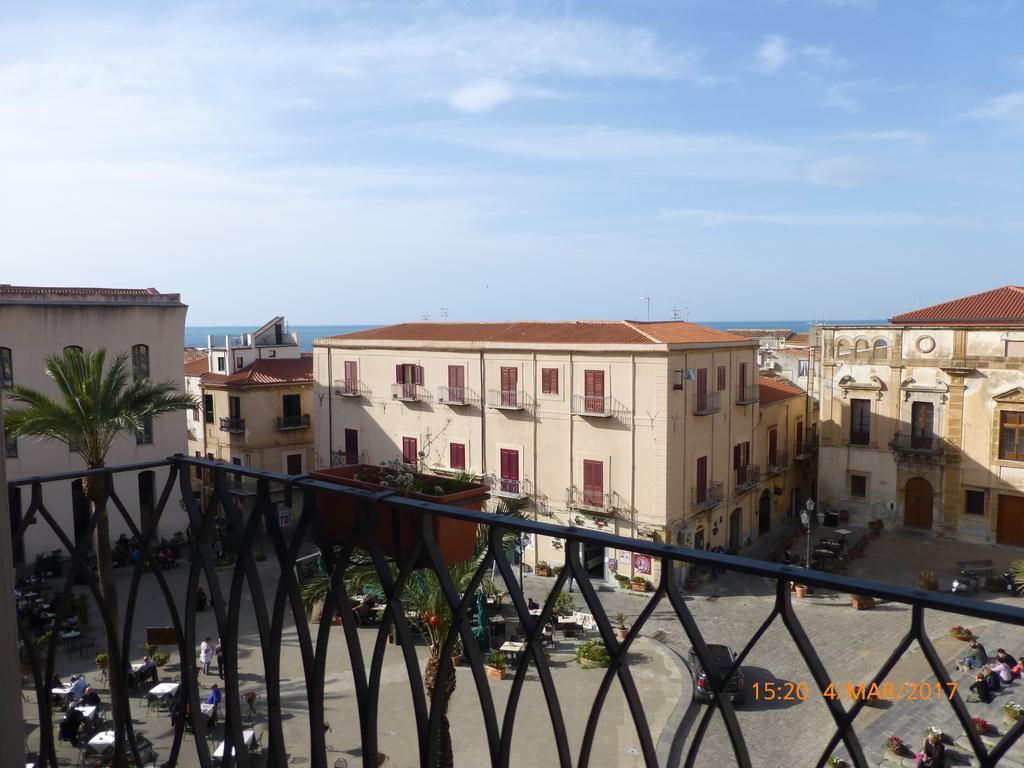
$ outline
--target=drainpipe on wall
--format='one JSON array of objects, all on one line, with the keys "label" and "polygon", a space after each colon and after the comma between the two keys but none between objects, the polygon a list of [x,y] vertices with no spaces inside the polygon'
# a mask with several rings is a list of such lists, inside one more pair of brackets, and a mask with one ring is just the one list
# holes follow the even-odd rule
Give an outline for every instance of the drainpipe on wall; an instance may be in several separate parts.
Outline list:
[{"label": "drainpipe on wall", "polygon": [[486,389],[485,366],[486,364],[484,351],[482,348],[479,354],[480,360],[479,364],[480,380],[480,425],[481,477],[486,476],[487,472],[486,425],[485,423],[487,410],[486,401]]},{"label": "drainpipe on wall", "polygon": [[[25,728],[22,713],[20,667],[16,631],[0,632],[0,711],[6,714],[0,720],[0,743],[8,745],[17,753],[21,754],[21,747],[25,742]],[[0,517],[6,530],[0,537],[0,621],[6,627],[16,627],[17,618],[14,597],[14,575],[15,571],[11,535],[8,536],[10,516],[6,474],[6,459],[0,458]],[[0,443],[4,442],[2,408],[3,394],[0,390]],[[24,763],[23,759],[12,761],[17,764]]]},{"label": "drainpipe on wall", "polygon": [[[326,466],[333,466],[333,387],[332,364],[332,348],[326,346],[327,360],[327,387],[328,409],[328,428],[327,432],[328,450],[327,462]],[[358,367],[357,369],[357,379],[358,377]]]}]

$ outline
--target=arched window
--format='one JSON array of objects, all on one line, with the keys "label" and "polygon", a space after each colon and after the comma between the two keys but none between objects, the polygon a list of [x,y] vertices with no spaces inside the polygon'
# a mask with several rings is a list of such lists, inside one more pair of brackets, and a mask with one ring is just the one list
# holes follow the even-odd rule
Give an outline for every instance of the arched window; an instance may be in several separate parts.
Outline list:
[{"label": "arched window", "polygon": [[855,342],[854,349],[854,355],[857,357],[866,357],[869,347],[867,340],[860,339]]},{"label": "arched window", "polygon": [[839,339],[835,345],[835,353],[836,357],[845,357],[851,355],[851,346],[848,339]]},{"label": "arched window", "polygon": [[13,385],[13,366],[12,353],[10,348],[0,347],[0,386],[9,387]]},{"label": "arched window", "polygon": [[144,344],[135,344],[131,350],[132,370],[134,379],[148,378],[150,374],[149,355],[149,347]]},{"label": "arched window", "polygon": [[887,359],[888,355],[888,342],[884,339],[876,339],[873,344],[872,351],[872,359]]}]

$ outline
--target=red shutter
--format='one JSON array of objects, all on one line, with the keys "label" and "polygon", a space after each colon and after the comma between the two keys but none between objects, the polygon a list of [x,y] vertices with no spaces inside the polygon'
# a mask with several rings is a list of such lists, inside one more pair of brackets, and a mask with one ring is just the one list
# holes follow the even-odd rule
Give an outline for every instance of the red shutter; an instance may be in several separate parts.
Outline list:
[{"label": "red shutter", "polygon": [[400,384],[404,383],[404,365],[400,364],[396,364],[396,383]]},{"label": "red shutter", "polygon": [[591,460],[584,460],[583,465],[583,479],[584,503],[590,506],[603,506],[603,495],[604,491],[603,474],[603,462]]},{"label": "red shutter", "polygon": [[500,456],[501,489],[506,492],[515,493],[520,493],[519,476],[519,460],[518,451],[507,449],[500,449]]},{"label": "red shutter", "polygon": [[551,394],[559,394],[559,371],[556,367],[555,369],[550,369],[551,389]]},{"label": "red shutter", "polygon": [[747,364],[744,362],[739,364],[739,392],[741,396],[746,387],[747,381]]},{"label": "red shutter", "polygon": [[696,501],[698,504],[703,503],[707,500],[707,457],[704,456],[697,459],[696,478]]},{"label": "red shutter", "polygon": [[465,445],[460,443],[450,443],[450,468],[455,469],[464,470],[466,465],[465,462]]},{"label": "red shutter", "polygon": [[542,368],[542,394],[551,394],[551,375],[552,369],[546,368]]},{"label": "red shutter", "polygon": [[413,383],[417,385],[423,385],[424,379],[422,366],[417,365],[413,367]]},{"label": "red shutter", "polygon": [[584,411],[590,413],[603,413],[605,409],[604,400],[604,371],[596,370],[585,370],[584,375]]},{"label": "red shutter", "polygon": [[697,386],[697,409],[700,411],[705,411],[708,405],[707,390],[707,368],[701,368],[697,370],[696,388]]},{"label": "red shutter", "polygon": [[418,463],[417,439],[410,437],[403,437],[403,460],[406,464],[415,465]]},{"label": "red shutter", "polygon": [[803,446],[804,440],[803,425],[803,421],[796,421],[796,438],[795,442],[796,454],[799,455],[803,453]]},{"label": "red shutter", "polygon": [[773,428],[769,432],[768,436],[769,440],[768,453],[768,463],[773,466],[777,464],[778,450],[778,435],[777,430]]},{"label": "red shutter", "polygon": [[518,378],[518,369],[514,367],[502,367],[500,379],[501,387],[501,403],[503,406],[518,407],[518,394],[517,390]]},{"label": "red shutter", "polygon": [[734,445],[734,469],[738,470],[742,466],[741,461],[741,444]]},{"label": "red shutter", "polygon": [[718,366],[717,373],[717,391],[724,391],[726,388],[726,381],[727,371],[726,366]]}]

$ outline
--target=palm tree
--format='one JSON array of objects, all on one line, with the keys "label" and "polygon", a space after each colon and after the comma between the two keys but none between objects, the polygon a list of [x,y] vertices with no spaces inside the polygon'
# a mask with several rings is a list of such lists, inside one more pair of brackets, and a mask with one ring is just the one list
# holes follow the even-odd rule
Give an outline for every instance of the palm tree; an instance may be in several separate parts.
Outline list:
[{"label": "palm tree", "polygon": [[[107,454],[118,437],[135,434],[148,426],[154,417],[198,406],[195,398],[180,392],[175,381],[154,382],[146,374],[133,378],[128,353],[117,354],[106,367],[106,351],[85,352],[70,347],[61,354],[46,356],[45,371],[60,392],[57,399],[27,387],[13,386],[8,399],[25,406],[5,412],[5,423],[12,437],[34,437],[58,440],[83,459],[87,470],[104,468]],[[105,626],[107,650],[110,660],[120,659],[118,640],[119,613],[112,561],[107,507],[107,475],[98,474],[82,477],[83,493],[91,503],[96,524],[94,541],[99,588],[109,619]],[[127,752],[124,748],[125,727],[128,715],[124,700],[124,659],[118,664],[110,663],[109,684],[116,739],[114,751],[115,766],[127,765]]]},{"label": "palm tree", "polygon": [[[424,684],[428,697],[433,698],[441,665],[441,653],[453,625],[454,616],[445,596],[439,577],[432,569],[420,569],[411,573],[405,584],[401,597],[402,609],[417,614],[430,642],[429,654],[424,673]],[[368,553],[354,549],[345,572],[344,585],[350,595],[367,588],[382,592],[379,576]],[[487,553],[489,535],[487,526],[479,526],[473,555],[466,560],[448,566],[448,573],[458,594],[464,594]],[[444,680],[441,701],[442,708],[438,746],[438,768],[453,768],[454,757],[447,711],[450,700],[456,689],[455,666],[449,666]],[[301,585],[301,598],[307,610],[326,598],[330,587],[330,574],[316,573]],[[526,501],[521,499],[502,499],[497,514],[520,518],[525,515]],[[508,549],[519,541],[519,534],[505,530],[502,535],[503,547]],[[388,562],[393,581],[399,576],[399,563]],[[484,575],[482,589],[493,590],[492,577]],[[452,648],[458,649],[458,639]]]}]

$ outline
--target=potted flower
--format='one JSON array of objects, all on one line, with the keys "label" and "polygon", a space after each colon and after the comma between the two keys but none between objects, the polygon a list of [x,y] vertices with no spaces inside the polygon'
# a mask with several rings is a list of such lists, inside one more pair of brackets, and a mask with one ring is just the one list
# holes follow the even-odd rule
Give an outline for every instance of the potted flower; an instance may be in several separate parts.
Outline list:
[{"label": "potted flower", "polygon": [[552,574],[551,568],[546,560],[539,560],[535,567],[535,575],[549,578]]},{"label": "potted flower", "polygon": [[576,660],[579,665],[584,668],[600,668],[607,667],[610,662],[610,657],[606,648],[598,639],[593,639],[584,642],[576,649]]},{"label": "potted flower", "polygon": [[797,598],[806,598],[808,591],[808,587],[805,585],[799,583],[794,585],[794,590],[796,594]]},{"label": "potted flower", "polygon": [[894,755],[899,756],[903,755],[906,751],[906,746],[903,740],[897,736],[891,734],[886,741],[886,747],[888,751]]},{"label": "potted flower", "polygon": [[1015,722],[1024,717],[1024,707],[1012,701],[1003,706],[1003,711],[1008,721]]},{"label": "potted flower", "polygon": [[485,670],[488,677],[493,679],[502,680],[506,678],[506,662],[505,657],[499,650],[492,650],[487,655],[485,659]]},{"label": "potted flower", "polygon": [[875,599],[871,596],[855,594],[851,596],[851,605],[857,610],[864,610],[873,609],[875,606]]},{"label": "potted flower", "polygon": [[972,630],[960,625],[954,625],[950,630],[950,635],[954,638],[963,641],[968,641],[974,638],[974,634]]},{"label": "potted flower", "polygon": [[628,576],[621,574],[615,574],[615,579],[621,589],[630,590],[630,579]]},{"label": "potted flower", "polygon": [[972,724],[980,735],[992,734],[995,730],[993,726],[987,721],[980,717],[972,717],[971,720]]},{"label": "potted flower", "polygon": [[638,592],[647,592],[648,588],[648,582],[643,576],[635,575],[631,579],[632,590]]},{"label": "potted flower", "polygon": [[562,571],[564,566],[560,565],[556,565],[551,567],[551,571],[552,575],[556,577],[560,575]]},{"label": "potted flower", "polygon": [[624,614],[620,612],[616,616],[615,618],[617,625],[614,630],[617,638],[620,642],[625,641],[627,635],[629,630],[625,623],[625,618]]},{"label": "potted flower", "polygon": [[[309,473],[313,479],[328,483],[377,492],[386,491],[409,498],[481,511],[489,495],[487,485],[457,477],[451,478],[419,473],[400,463],[382,465],[356,464],[321,469]],[[421,524],[416,514],[406,509],[395,516],[386,497],[377,502],[375,532],[377,541],[386,556],[401,559],[403,553],[408,553],[421,537]],[[441,556],[446,564],[461,562],[472,556],[476,542],[477,524],[436,515],[432,519],[433,532]],[[358,527],[357,499],[326,491],[317,491],[318,509],[327,535],[335,544],[347,541]],[[431,565],[425,552],[416,564],[422,568]],[[357,545],[366,547],[365,537],[360,534],[354,539]]]},{"label": "potted flower", "polygon": [[567,616],[572,614],[575,610],[575,604],[572,595],[561,591],[554,601],[553,610],[553,614],[560,616]]},{"label": "potted flower", "polygon": [[166,666],[170,659],[170,653],[165,651],[158,651],[153,653],[151,658],[155,665],[158,667]]},{"label": "potted flower", "polygon": [[931,591],[937,591],[939,588],[938,580],[934,571],[928,570],[924,570],[920,572],[918,579],[918,585],[920,589]]}]

